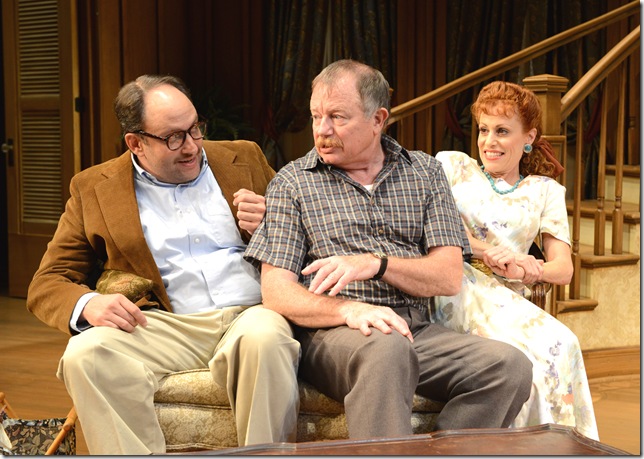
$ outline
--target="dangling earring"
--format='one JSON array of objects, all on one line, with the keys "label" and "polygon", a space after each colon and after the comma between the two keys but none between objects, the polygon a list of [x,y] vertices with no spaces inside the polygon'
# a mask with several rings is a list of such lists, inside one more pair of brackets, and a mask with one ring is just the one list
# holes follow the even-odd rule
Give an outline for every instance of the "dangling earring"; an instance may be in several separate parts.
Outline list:
[{"label": "dangling earring", "polygon": [[527,154],[529,154],[531,153],[533,148],[531,144],[526,143],[523,148],[523,152]]}]

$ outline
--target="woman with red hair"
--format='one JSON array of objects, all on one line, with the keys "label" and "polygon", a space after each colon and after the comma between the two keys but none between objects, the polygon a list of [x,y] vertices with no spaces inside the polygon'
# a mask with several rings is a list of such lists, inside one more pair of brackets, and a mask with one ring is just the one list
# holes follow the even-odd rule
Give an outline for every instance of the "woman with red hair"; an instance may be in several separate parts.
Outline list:
[{"label": "woman with red hair", "polygon": [[[496,81],[483,88],[471,109],[479,127],[478,148],[482,165],[465,153],[450,151],[439,152],[435,157],[442,163],[466,229],[473,254],[470,263],[466,263],[461,293],[451,297],[436,297],[432,320],[455,330],[506,342],[522,350],[533,363],[533,385],[530,397],[513,423],[517,427],[550,423],[574,426],[583,435],[598,441],[597,426],[580,346],[577,337],[562,323],[529,301],[529,285],[539,281],[563,285],[570,283],[573,272],[570,250],[570,237],[565,200],[565,188],[554,179],[563,169],[552,154],[552,146],[542,137],[541,105],[533,92],[517,84]],[[527,252],[535,239],[541,240],[546,261],[539,260]]]}]

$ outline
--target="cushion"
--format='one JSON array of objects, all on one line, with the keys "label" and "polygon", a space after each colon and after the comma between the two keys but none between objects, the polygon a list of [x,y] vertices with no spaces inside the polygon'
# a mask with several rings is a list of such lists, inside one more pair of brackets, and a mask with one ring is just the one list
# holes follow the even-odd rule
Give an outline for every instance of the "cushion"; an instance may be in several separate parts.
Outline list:
[{"label": "cushion", "polygon": [[103,271],[96,284],[96,292],[103,294],[114,294],[118,293],[122,294],[134,303],[151,294],[153,285],[153,281],[130,273],[118,270],[107,269]]},{"label": "cushion", "polygon": [[[155,396],[155,408],[165,437],[168,452],[172,452],[237,447],[236,428],[225,389],[213,382],[208,369],[199,369],[173,373],[162,380]],[[300,381],[300,408],[297,430],[297,442],[344,439],[348,438],[343,405],[321,393],[308,383]],[[415,394],[411,421],[414,433],[426,433],[431,431],[444,404]]]}]

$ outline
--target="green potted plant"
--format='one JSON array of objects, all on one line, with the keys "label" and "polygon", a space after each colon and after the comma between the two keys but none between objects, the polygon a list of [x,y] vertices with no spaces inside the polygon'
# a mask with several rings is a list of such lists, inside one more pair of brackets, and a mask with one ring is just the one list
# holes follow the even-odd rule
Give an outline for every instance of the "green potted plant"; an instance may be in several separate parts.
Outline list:
[{"label": "green potted plant", "polygon": [[206,118],[207,122],[206,139],[211,140],[229,140],[248,139],[254,132],[252,126],[244,120],[243,111],[246,106],[242,105],[233,105],[227,97],[222,94],[221,88],[215,87],[208,90],[202,93],[195,94],[194,99],[195,105],[199,113]]}]

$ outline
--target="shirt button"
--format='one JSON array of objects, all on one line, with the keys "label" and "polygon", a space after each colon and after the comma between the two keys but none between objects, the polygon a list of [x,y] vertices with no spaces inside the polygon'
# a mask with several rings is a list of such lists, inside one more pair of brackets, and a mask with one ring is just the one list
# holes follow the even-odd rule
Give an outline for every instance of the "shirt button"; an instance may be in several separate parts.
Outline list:
[{"label": "shirt button", "polygon": [[378,234],[382,235],[384,234],[384,230],[383,229],[379,229],[378,232]]},{"label": "shirt button", "polygon": [[200,238],[196,237],[194,240],[194,242],[198,244],[199,242],[200,244]]}]

